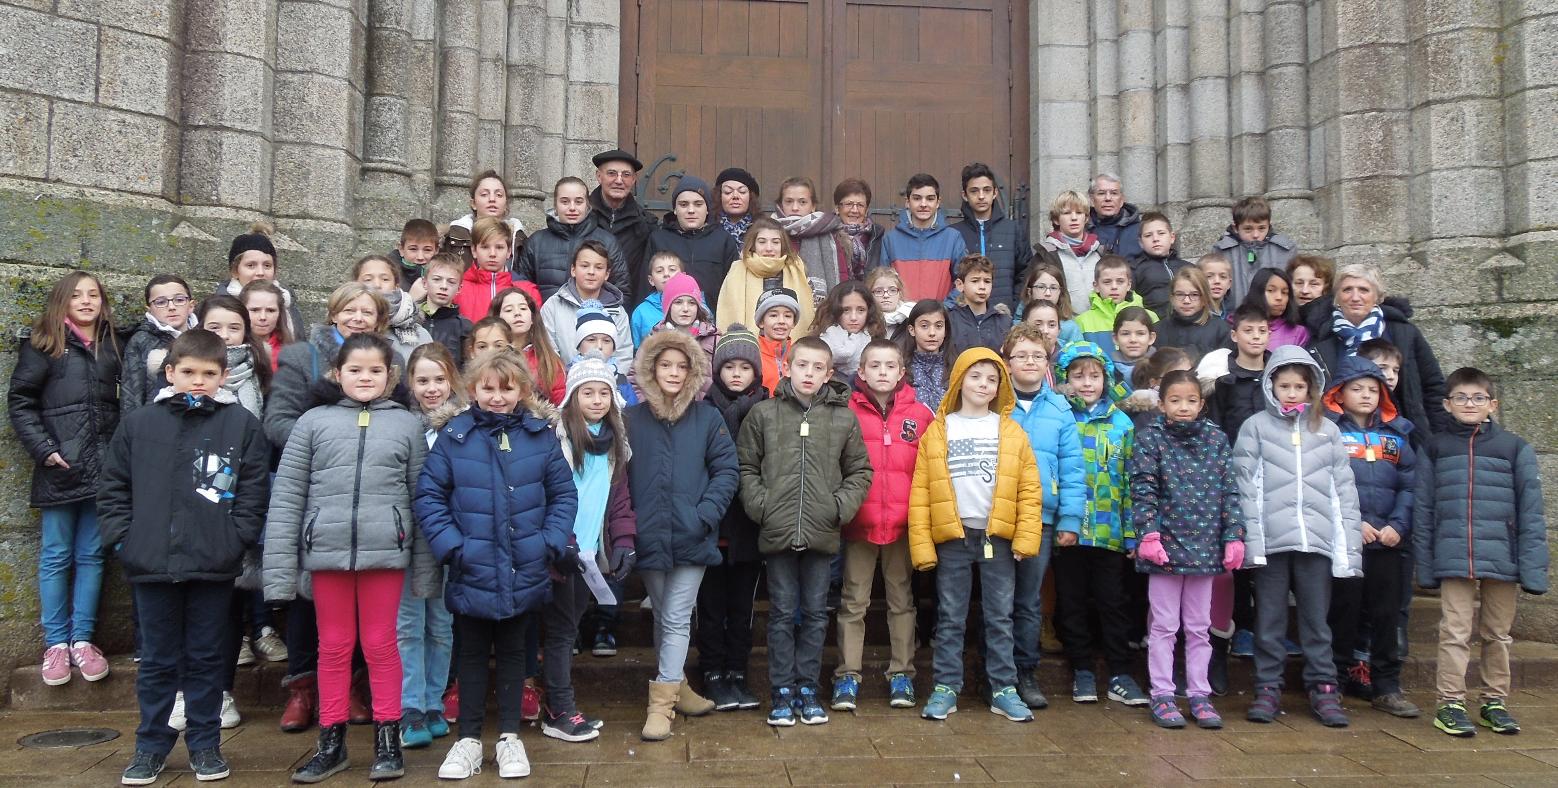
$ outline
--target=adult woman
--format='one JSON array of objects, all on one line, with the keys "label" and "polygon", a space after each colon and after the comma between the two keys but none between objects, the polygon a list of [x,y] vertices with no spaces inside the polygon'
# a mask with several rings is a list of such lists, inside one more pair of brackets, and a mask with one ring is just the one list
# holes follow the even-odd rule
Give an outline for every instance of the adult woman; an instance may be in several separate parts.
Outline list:
[{"label": "adult woman", "polygon": [[838,183],[832,195],[838,217],[841,223],[836,232],[838,246],[850,279],[863,280],[867,271],[880,257],[881,240],[885,233],[885,229],[871,220],[869,212],[873,194],[868,184],[860,178],[848,178]]},{"label": "adult woman", "polygon": [[495,170],[487,169],[474,179],[470,188],[470,201],[471,213],[451,221],[450,225],[472,230],[476,220],[483,217],[492,217],[500,220],[508,226],[512,234],[511,251],[520,248],[526,239],[525,228],[519,218],[508,215],[510,209],[506,183]]},{"label": "adult woman", "polygon": [[[276,282],[277,256],[271,237],[275,231],[269,223],[258,222],[250,226],[249,232],[235,237],[229,247],[229,281],[213,292],[239,297],[242,289],[255,281]],[[306,325],[290,291],[276,284],[281,296],[287,336],[296,336]]]},{"label": "adult woman", "polygon": [[553,209],[548,212],[546,228],[528,239],[514,266],[514,275],[539,287],[542,303],[570,280],[570,271],[575,253],[586,240],[597,240],[607,249],[609,260],[609,282],[625,293],[630,290],[626,262],[612,234],[600,226],[588,203],[588,187],[583,180],[571,176],[560,179],[553,187]]},{"label": "adult woman", "polygon": [[1311,302],[1309,351],[1321,365],[1328,380],[1335,374],[1341,357],[1355,355],[1360,345],[1371,339],[1386,339],[1400,350],[1402,361],[1393,399],[1416,428],[1412,434],[1418,443],[1429,434],[1449,427],[1449,414],[1444,410],[1445,380],[1436,357],[1422,332],[1409,321],[1414,311],[1405,299],[1387,298],[1377,268],[1361,264],[1351,264],[1338,269],[1333,293]]},{"label": "adult woman", "polygon": [[719,201],[719,209],[716,215],[718,225],[733,237],[739,244],[744,242],[745,234],[757,215],[754,207],[761,193],[756,180],[746,169],[731,167],[720,172],[714,183],[715,193]]}]

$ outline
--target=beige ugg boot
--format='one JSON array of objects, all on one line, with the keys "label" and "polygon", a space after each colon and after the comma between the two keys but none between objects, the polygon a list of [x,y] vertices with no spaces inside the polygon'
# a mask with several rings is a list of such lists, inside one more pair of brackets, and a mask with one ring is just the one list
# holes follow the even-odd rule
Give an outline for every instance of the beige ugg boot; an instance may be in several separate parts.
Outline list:
[{"label": "beige ugg boot", "polygon": [[675,705],[675,710],[686,716],[693,717],[703,716],[712,712],[715,708],[714,702],[703,697],[694,691],[684,677],[679,686],[677,701]]},{"label": "beige ugg boot", "polygon": [[645,724],[641,732],[641,739],[648,741],[661,741],[669,738],[671,734],[671,723],[675,716],[674,706],[676,705],[679,687],[677,683],[651,681],[649,685],[649,699]]}]

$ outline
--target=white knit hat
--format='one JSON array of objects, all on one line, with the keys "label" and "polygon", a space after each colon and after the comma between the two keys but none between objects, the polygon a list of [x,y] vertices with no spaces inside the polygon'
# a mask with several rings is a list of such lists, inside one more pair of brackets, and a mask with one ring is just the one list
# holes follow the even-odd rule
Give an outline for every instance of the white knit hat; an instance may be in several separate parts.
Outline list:
[{"label": "white knit hat", "polygon": [[577,357],[569,368],[566,379],[565,396],[563,402],[565,406],[578,388],[586,383],[596,381],[605,383],[612,392],[619,408],[624,406],[617,384],[617,373],[615,367],[594,353],[583,356]]}]

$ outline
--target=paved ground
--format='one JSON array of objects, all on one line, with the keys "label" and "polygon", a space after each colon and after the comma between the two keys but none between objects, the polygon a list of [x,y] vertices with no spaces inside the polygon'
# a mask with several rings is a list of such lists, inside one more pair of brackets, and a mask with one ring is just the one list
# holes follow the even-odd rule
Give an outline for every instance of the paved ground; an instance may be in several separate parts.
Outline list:
[{"label": "paved ground", "polygon": [[[1485,733],[1462,741],[1437,733],[1426,720],[1395,720],[1349,700],[1355,723],[1346,730],[1325,730],[1310,718],[1296,694],[1283,699],[1289,713],[1276,725],[1258,726],[1241,719],[1247,698],[1234,695],[1220,703],[1229,725],[1224,731],[1163,731],[1152,726],[1145,712],[1113,704],[1080,707],[1065,701],[1039,713],[1032,724],[1007,723],[971,701],[945,723],[930,723],[872,697],[857,714],[835,713],[829,725],[775,731],[755,711],[676,721],[674,738],[654,745],[637,740],[641,705],[584,703],[586,709],[608,721],[600,740],[573,745],[542,737],[535,728],[522,733],[535,770],[521,785],[754,785],[957,783],[1007,782],[1132,785],[1239,784],[1371,787],[1454,783],[1458,786],[1558,786],[1558,691],[1520,691],[1510,705],[1526,727],[1520,736],[1506,737]],[[103,786],[115,784],[133,746],[134,714],[31,711],[0,714],[0,737],[12,750],[0,758],[0,785]],[[224,749],[235,770],[228,786],[279,786],[311,750],[312,734],[282,734],[275,728],[273,711],[228,732]],[[25,750],[14,743],[25,734],[57,728],[92,725],[116,728],[124,735],[112,742],[75,750]],[[437,785],[436,770],[450,740],[441,740],[431,749],[410,753],[407,785]],[[328,784],[364,784],[372,731],[356,726],[349,741],[355,767]],[[180,748],[159,785],[195,786]],[[492,767],[470,785],[502,784]],[[1425,707],[1432,699],[1418,694],[1412,699]]]}]

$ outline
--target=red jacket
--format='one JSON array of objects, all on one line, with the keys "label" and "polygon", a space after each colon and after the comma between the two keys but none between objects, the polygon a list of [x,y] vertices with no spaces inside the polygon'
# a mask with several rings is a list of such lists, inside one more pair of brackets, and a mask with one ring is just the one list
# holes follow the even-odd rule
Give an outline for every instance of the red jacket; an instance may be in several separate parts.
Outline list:
[{"label": "red jacket", "polygon": [[[526,280],[514,279],[509,271],[505,270],[494,273],[483,270],[473,265],[464,274],[460,289],[453,300],[462,315],[474,323],[488,316],[490,304],[496,294],[510,287],[517,287],[530,293],[537,304],[542,303],[539,292],[535,284]],[[537,314],[532,317],[538,324],[541,317]]]},{"label": "red jacket", "polygon": [[879,545],[891,544],[904,536],[907,529],[910,494],[920,439],[934,419],[934,414],[924,405],[916,400],[915,390],[905,382],[894,394],[888,413],[884,415],[873,397],[857,379],[849,404],[858,419],[874,474],[866,497],[853,520],[844,526],[842,534],[845,540],[864,541]]}]

